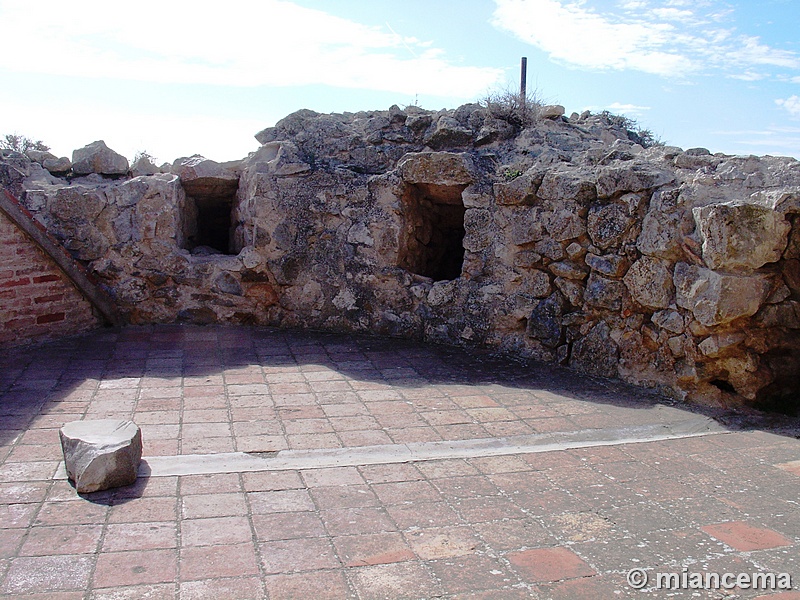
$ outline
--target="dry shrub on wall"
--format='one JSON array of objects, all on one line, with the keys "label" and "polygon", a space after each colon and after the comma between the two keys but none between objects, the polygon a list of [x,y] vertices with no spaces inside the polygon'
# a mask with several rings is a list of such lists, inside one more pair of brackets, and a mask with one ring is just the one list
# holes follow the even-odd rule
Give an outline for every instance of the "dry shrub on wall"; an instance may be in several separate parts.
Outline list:
[{"label": "dry shrub on wall", "polygon": [[536,91],[528,92],[524,98],[519,92],[506,89],[487,93],[478,103],[486,109],[492,117],[502,120],[516,127],[525,128],[534,124],[538,118],[542,104]]}]

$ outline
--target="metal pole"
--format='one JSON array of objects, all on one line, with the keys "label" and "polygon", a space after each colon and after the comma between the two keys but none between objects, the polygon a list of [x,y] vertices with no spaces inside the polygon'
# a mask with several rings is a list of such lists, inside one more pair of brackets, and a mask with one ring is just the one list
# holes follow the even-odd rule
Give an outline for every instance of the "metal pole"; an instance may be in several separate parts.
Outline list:
[{"label": "metal pole", "polygon": [[524,106],[526,102],[526,90],[527,68],[527,57],[522,57],[521,60],[520,88],[520,100],[522,105]]}]

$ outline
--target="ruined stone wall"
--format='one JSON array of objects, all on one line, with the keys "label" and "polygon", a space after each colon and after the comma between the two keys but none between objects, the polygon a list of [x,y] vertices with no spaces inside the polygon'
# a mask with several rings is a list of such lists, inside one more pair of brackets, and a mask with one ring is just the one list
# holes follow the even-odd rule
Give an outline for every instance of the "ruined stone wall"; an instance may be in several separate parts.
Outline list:
[{"label": "ruined stone wall", "polygon": [[131,322],[231,322],[310,327],[421,338],[444,343],[487,346],[511,354],[564,364],[583,372],[659,387],[695,401],[796,405],[800,367],[800,163],[791,159],[723,156],[671,147],[642,148],[636,135],[609,115],[561,115],[560,110],[522,130],[474,104],[451,111],[432,112],[415,109],[336,115],[299,111],[256,136],[263,146],[238,165],[221,166],[196,156],[174,162],[169,172],[115,180],[99,175],[57,179],[34,161],[24,165],[24,202],[37,218],[101,279]]}]

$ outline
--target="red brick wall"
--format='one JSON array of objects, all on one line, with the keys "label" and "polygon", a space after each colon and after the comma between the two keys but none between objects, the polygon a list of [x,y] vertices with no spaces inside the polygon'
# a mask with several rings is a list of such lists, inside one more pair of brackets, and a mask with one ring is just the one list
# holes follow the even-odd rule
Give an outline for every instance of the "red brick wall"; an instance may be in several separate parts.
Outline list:
[{"label": "red brick wall", "polygon": [[0,211],[0,343],[12,344],[82,332],[100,326],[100,320],[94,315],[90,304],[79,292],[53,261],[4,214]]}]

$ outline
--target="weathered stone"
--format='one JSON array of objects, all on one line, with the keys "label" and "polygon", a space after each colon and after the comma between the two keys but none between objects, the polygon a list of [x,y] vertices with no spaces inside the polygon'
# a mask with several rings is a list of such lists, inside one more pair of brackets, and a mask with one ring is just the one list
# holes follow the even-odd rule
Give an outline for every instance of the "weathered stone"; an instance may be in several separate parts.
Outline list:
[{"label": "weathered stone", "polygon": [[233,195],[238,187],[239,179],[236,174],[224,168],[218,163],[199,155],[188,157],[178,158],[172,165],[172,173],[179,176],[183,187],[187,194],[194,197],[202,196],[208,198],[223,198]]},{"label": "weathered stone", "polygon": [[494,230],[490,211],[478,209],[467,209],[464,215],[464,224],[465,234],[463,242],[464,248],[471,252],[479,252],[485,249],[491,245],[494,239]]},{"label": "weathered stone", "polygon": [[678,305],[691,311],[699,322],[707,327],[727,323],[739,318],[754,315],[764,302],[771,288],[771,283],[767,275],[759,274],[747,276],[727,275],[686,263],[678,263],[675,268],[674,280]]},{"label": "weathered stone", "polygon": [[608,198],[623,192],[636,192],[654,188],[665,185],[674,181],[675,177],[674,173],[636,162],[605,167],[601,168],[597,175],[597,194],[599,198]]},{"label": "weathered stone", "polygon": [[74,421],[66,424],[60,429],[60,438],[68,477],[73,481],[78,493],[89,493],[132,484],[137,479],[137,471],[142,453],[142,441],[140,428],[131,421],[105,419],[99,420]]},{"label": "weathered stone", "polygon": [[624,284],[620,281],[606,278],[592,272],[588,280],[584,294],[584,299],[586,303],[592,306],[614,310],[621,310],[626,288]]},{"label": "weathered stone", "polygon": [[545,237],[545,232],[544,225],[542,221],[542,213],[540,209],[535,207],[530,208],[526,208],[512,209],[510,226],[511,230],[511,241],[516,245],[520,246],[541,240]]},{"label": "weathered stone", "polygon": [[42,166],[53,175],[63,175],[69,173],[72,169],[72,161],[67,157],[61,157],[57,158],[48,158],[43,161]]},{"label": "weathered stone", "polygon": [[159,173],[159,168],[154,164],[149,156],[145,155],[141,155],[133,164],[131,168],[131,173],[134,177],[152,175]]},{"label": "weathered stone", "polygon": [[694,208],[693,213],[702,241],[703,259],[709,268],[729,271],[758,269],[764,265],[779,260],[786,247],[791,226],[782,215],[768,208],[740,201],[735,201]]},{"label": "weathered stone", "polygon": [[667,308],[672,303],[675,291],[672,279],[669,263],[660,259],[644,256],[632,265],[623,279],[634,300],[643,306],[651,308]]},{"label": "weathered stone", "polygon": [[586,278],[588,274],[587,271],[570,262],[553,262],[548,267],[551,272],[558,277],[576,280],[582,280]]},{"label": "weathered stone", "polygon": [[544,119],[552,119],[561,117],[565,114],[565,110],[564,106],[558,105],[544,105],[539,108],[537,112],[537,116]]},{"label": "weathered stone", "polygon": [[222,272],[214,279],[214,289],[220,293],[240,296],[244,294],[240,283],[238,279],[228,272]]},{"label": "weathered stone", "polygon": [[570,366],[582,372],[607,377],[614,377],[618,376],[619,347],[612,338],[609,325],[603,321],[595,325],[586,336],[575,342],[570,360]]},{"label": "weathered stone", "polygon": [[560,293],[556,292],[551,295],[547,298],[539,301],[530,314],[527,327],[527,335],[539,341],[544,345],[553,348],[560,344],[562,335],[562,328],[561,321],[564,309],[564,301]]},{"label": "weathered stone", "polygon": [[568,200],[580,204],[585,204],[598,197],[595,183],[589,174],[568,170],[550,170],[544,176],[541,183],[536,192],[537,196],[543,200],[556,201]]},{"label": "weathered stone", "polygon": [[115,176],[127,174],[129,167],[128,159],[108,148],[104,141],[100,140],[74,151],[72,157],[72,170],[75,175],[87,175],[93,173],[102,175]]},{"label": "weathered stone", "polygon": [[535,201],[536,188],[533,179],[528,174],[524,174],[508,182],[494,183],[494,194],[498,205],[520,205],[533,204]]},{"label": "weathered stone", "polygon": [[473,135],[472,131],[462,126],[456,119],[447,116],[443,116],[438,119],[435,129],[424,140],[427,145],[435,149],[440,149],[449,146],[463,146],[471,144]]},{"label": "weathered stone", "polygon": [[651,318],[651,321],[659,327],[676,334],[681,334],[685,329],[685,323],[681,314],[674,310],[662,310],[660,311],[656,311]]},{"label": "weathered stone", "polygon": [[589,252],[584,258],[585,262],[592,270],[604,275],[615,278],[623,277],[630,265],[630,261],[624,256],[613,254],[604,255],[600,256]]},{"label": "weathered stone", "polygon": [[554,281],[555,285],[562,293],[571,306],[575,307],[580,307],[584,301],[584,288],[581,284],[574,280],[557,277]]},{"label": "weathered stone", "polygon": [[716,334],[708,337],[698,344],[698,348],[703,355],[710,358],[717,358],[730,353],[740,344],[746,339],[745,334],[740,332],[728,332],[721,334]]},{"label": "weathered stone", "polygon": [[604,250],[612,246],[618,246],[632,226],[634,221],[625,208],[617,204],[612,204],[604,206],[591,208],[588,217],[588,232],[594,245]]},{"label": "weathered stone", "polygon": [[684,215],[678,212],[663,212],[657,209],[651,209],[645,216],[642,222],[642,230],[637,241],[637,249],[643,254],[668,259],[675,260],[682,257],[681,241],[683,237],[682,226],[684,219]]},{"label": "weathered stone", "polygon": [[586,233],[586,226],[584,220],[575,212],[565,209],[561,209],[553,212],[547,220],[545,225],[552,238],[556,241],[565,241],[577,238]]},{"label": "weathered stone", "polygon": [[430,152],[426,153],[408,153],[398,162],[397,169],[403,181],[413,184],[433,184],[441,186],[467,186],[475,180],[474,169],[470,156],[463,153],[441,152]]}]

